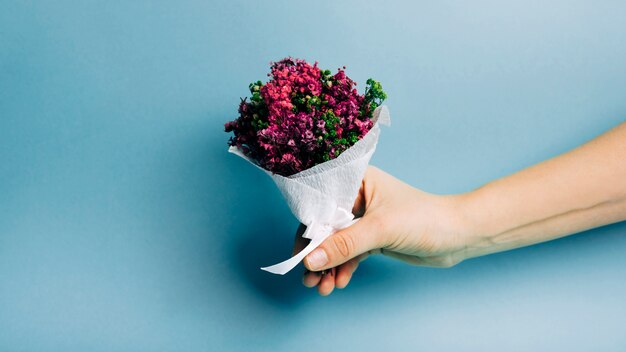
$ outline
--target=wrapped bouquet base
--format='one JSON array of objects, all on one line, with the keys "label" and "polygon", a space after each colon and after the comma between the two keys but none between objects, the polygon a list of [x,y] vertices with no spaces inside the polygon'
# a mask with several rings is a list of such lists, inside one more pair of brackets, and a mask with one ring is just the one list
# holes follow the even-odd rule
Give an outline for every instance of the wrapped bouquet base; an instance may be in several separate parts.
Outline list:
[{"label": "wrapped bouquet base", "polygon": [[293,257],[280,263],[260,269],[276,274],[285,274],[295,267],[303,258],[317,247],[328,237],[337,231],[349,226],[356,221],[352,213],[352,209],[362,183],[364,175],[370,160],[376,148],[380,133],[380,125],[390,125],[390,118],[387,106],[381,106],[375,109],[372,118],[374,125],[365,136],[337,157],[290,176],[282,176],[266,170],[258,166],[254,161],[243,154],[239,148],[231,145],[229,152],[239,155],[265,172],[272,178],[286,200],[290,209],[297,219],[307,227],[302,237],[312,240],[305,248]]}]

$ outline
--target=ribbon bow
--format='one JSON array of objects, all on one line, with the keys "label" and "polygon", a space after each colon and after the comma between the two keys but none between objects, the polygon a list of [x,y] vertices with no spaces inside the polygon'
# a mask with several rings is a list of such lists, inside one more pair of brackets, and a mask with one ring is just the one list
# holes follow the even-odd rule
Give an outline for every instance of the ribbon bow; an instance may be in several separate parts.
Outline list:
[{"label": "ribbon bow", "polygon": [[277,264],[260,269],[276,274],[282,275],[288,272],[292,269],[307,255],[323,242],[327,238],[334,233],[355,223],[359,219],[354,219],[353,214],[341,207],[337,207],[331,218],[326,221],[313,221],[309,224],[304,224],[308,226],[302,236],[312,241],[302,250],[291,258]]}]

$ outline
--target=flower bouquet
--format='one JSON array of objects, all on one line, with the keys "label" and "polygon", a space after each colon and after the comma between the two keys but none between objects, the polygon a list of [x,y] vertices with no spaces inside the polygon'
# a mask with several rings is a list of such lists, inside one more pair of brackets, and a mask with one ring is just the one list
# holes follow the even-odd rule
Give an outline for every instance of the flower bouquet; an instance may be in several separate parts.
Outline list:
[{"label": "flower bouquet", "polygon": [[289,57],[271,64],[270,80],[264,84],[259,81],[250,84],[251,100],[242,99],[239,108],[239,117],[225,124],[225,131],[235,134],[229,140],[229,152],[241,156],[270,175],[285,198],[292,212],[300,222],[307,226],[302,236],[311,240],[303,250],[288,260],[262,269],[275,274],[285,274],[298,264],[303,258],[333,233],[356,222],[351,211],[367,167],[376,147],[380,132],[379,124],[390,124],[387,107],[379,105],[387,98],[380,83],[368,78],[365,93],[361,96],[355,88],[356,83],[345,75],[345,66],[334,74],[327,70],[321,70],[316,63],[312,65],[303,60]]}]

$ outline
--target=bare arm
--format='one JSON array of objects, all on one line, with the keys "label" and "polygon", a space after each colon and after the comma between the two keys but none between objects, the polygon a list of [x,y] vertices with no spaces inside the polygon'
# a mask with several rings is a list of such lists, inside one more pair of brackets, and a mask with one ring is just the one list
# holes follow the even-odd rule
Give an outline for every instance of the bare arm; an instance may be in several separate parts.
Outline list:
[{"label": "bare arm", "polygon": [[465,210],[474,232],[462,256],[467,258],[528,245],[553,239],[592,228],[626,219],[626,122],[597,138],[569,152],[488,184],[467,195]]},{"label": "bare arm", "polygon": [[[361,220],[355,224],[332,235],[304,259],[307,270],[303,279],[305,286],[317,286],[321,295],[329,294],[335,287],[342,288],[346,286],[359,263],[371,254],[382,254],[416,265],[449,267],[469,258],[520,247],[557,238],[610,223],[626,220],[626,122],[571,151],[487,184],[473,191],[457,195],[435,195],[417,189],[372,166],[368,169],[353,211]],[[295,253],[306,245],[307,240],[296,235]],[[322,276],[319,271],[327,269],[330,273]]]}]

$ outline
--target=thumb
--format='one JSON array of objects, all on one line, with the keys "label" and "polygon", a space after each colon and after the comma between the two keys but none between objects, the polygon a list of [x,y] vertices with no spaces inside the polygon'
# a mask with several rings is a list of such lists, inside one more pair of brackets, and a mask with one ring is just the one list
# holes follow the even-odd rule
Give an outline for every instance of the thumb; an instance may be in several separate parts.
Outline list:
[{"label": "thumb", "polygon": [[364,217],[354,224],[333,234],[326,239],[314,250],[304,258],[304,266],[311,271],[319,271],[338,266],[359,255],[368,251],[382,246],[380,226],[374,226],[376,222]]}]

